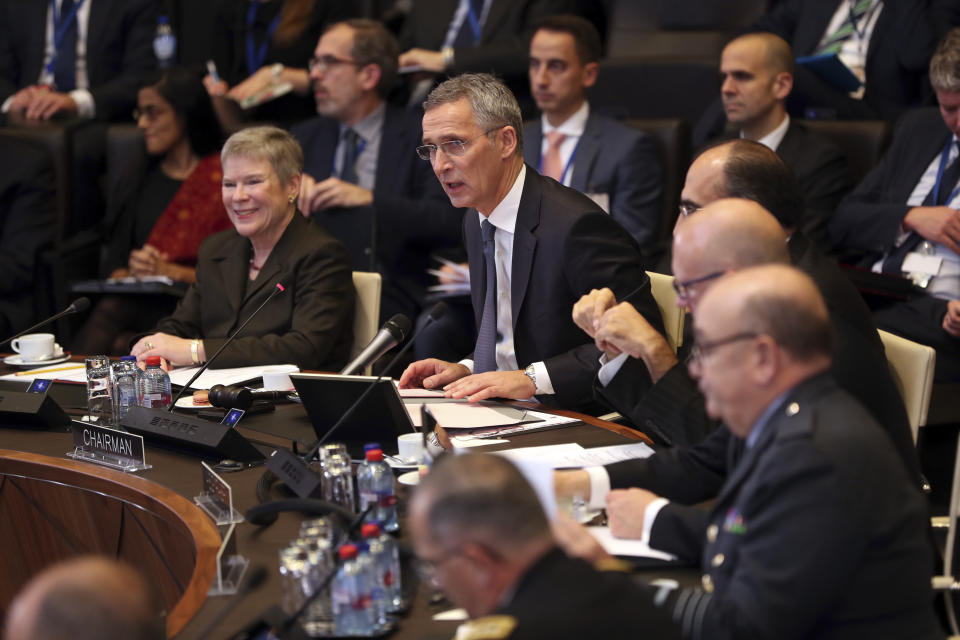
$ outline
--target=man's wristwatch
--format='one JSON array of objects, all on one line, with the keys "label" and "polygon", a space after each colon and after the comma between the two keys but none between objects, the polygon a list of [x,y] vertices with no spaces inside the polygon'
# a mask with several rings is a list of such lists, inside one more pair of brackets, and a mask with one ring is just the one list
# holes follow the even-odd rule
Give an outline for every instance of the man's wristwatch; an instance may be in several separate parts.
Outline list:
[{"label": "man's wristwatch", "polygon": [[526,367],[523,372],[533,383],[535,387],[535,392],[537,388],[536,372],[534,366],[531,364]]}]

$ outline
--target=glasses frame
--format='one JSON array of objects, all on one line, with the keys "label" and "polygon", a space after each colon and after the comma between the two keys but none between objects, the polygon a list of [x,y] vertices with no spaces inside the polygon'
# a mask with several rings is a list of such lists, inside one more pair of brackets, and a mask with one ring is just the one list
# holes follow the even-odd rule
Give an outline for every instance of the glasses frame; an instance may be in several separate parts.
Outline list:
[{"label": "glasses frame", "polygon": [[332,55],[325,55],[318,57],[314,56],[310,58],[307,65],[308,73],[312,73],[316,69],[321,72],[326,72],[331,66],[340,65],[351,65],[360,67],[365,65],[355,60],[342,59]]},{"label": "glasses frame", "polygon": [[726,274],[725,270],[716,271],[700,277],[684,281],[673,278],[672,286],[679,300],[688,301],[692,299],[690,288],[695,285],[718,278]]},{"label": "glasses frame", "polygon": [[690,358],[695,361],[700,362],[716,349],[722,346],[745,340],[758,338],[762,334],[755,332],[740,332],[724,338],[711,341],[701,342],[694,342],[690,349]]},{"label": "glasses frame", "polygon": [[462,140],[456,139],[443,142],[438,145],[431,144],[427,144],[416,147],[417,156],[422,160],[432,162],[436,155],[438,149],[443,151],[446,156],[453,157],[458,157],[463,155],[466,149],[466,145],[480,138],[509,125],[499,125],[467,140]]}]

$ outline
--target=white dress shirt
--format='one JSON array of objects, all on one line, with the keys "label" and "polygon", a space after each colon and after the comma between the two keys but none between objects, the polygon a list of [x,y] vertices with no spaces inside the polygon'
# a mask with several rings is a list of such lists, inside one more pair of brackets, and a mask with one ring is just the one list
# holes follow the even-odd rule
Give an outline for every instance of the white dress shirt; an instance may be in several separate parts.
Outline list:
[{"label": "white dress shirt", "polygon": [[563,167],[562,184],[570,186],[575,164],[569,162],[583,134],[590,111],[588,102],[584,101],[580,108],[564,122],[555,128],[548,121],[546,115],[541,115],[542,137],[540,155],[541,163],[547,152],[549,145],[547,134],[554,131],[558,131],[566,136],[560,146],[561,167]]},{"label": "white dress shirt", "polygon": [[[756,141],[775,152],[776,152],[786,134],[790,124],[790,119],[789,115],[785,115],[784,119],[781,123],[769,133]],[[745,136],[741,130],[740,137],[742,138]]]},{"label": "white dress shirt", "polygon": [[[480,223],[487,219],[495,228],[494,238],[497,281],[497,332],[496,361],[498,371],[520,370],[514,349],[511,292],[512,258],[515,227],[525,179],[525,164],[521,169],[511,189],[508,193],[486,218],[478,212]],[[536,394],[541,395],[555,393],[545,365],[542,361],[533,363],[536,379]],[[464,359],[461,363],[473,371],[473,360]]]}]

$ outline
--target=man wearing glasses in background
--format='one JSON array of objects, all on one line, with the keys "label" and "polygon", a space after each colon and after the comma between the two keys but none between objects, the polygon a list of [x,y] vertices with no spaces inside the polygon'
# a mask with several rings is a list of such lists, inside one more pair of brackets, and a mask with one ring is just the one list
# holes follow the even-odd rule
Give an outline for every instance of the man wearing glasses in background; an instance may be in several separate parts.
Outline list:
[{"label": "man wearing glasses in background", "polygon": [[401,312],[413,318],[420,311],[429,281],[427,271],[431,252],[459,245],[461,214],[448,203],[428,167],[416,159],[413,148],[420,143],[420,117],[384,102],[396,79],[398,46],[393,36],[377,21],[355,19],[331,25],[320,38],[309,67],[319,117],[296,125],[291,131],[303,147],[305,163],[299,206],[302,214],[313,217],[346,244],[355,270],[379,271],[384,278],[380,317],[385,319]]},{"label": "man wearing glasses in background", "polygon": [[[468,254],[473,305],[478,331],[475,352],[459,364],[431,358],[413,363],[400,378],[400,387],[445,388],[449,397],[480,399],[495,397],[520,399],[535,396],[568,408],[583,407],[592,401],[592,380],[598,366],[599,351],[573,322],[569,311],[576,299],[595,288],[609,285],[619,299],[628,298],[650,325],[662,332],[662,321],[641,263],[638,247],[626,231],[586,196],[539,175],[523,162],[521,114],[515,98],[503,84],[487,74],[466,74],[450,79],[433,90],[424,105],[423,144],[417,151],[428,162],[454,206],[475,208],[464,217],[464,236]],[[639,378],[637,385],[650,384]]]}]

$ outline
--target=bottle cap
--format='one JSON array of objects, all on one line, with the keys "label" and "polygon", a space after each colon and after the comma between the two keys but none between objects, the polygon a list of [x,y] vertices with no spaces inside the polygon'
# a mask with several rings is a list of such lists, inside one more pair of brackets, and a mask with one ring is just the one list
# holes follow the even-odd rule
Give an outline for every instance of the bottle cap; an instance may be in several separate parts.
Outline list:
[{"label": "bottle cap", "polygon": [[130,355],[126,355],[121,357],[121,361],[136,361],[136,356]]},{"label": "bottle cap", "polygon": [[352,544],[345,544],[339,548],[338,552],[341,560],[346,560],[351,559],[356,557],[358,551],[356,546]]},{"label": "bottle cap", "polygon": [[159,367],[161,364],[161,356],[148,356],[145,361],[147,366],[150,367],[155,366]]},{"label": "bottle cap", "polygon": [[381,445],[378,443],[368,443],[364,445],[364,453],[365,453],[370,450],[375,449],[382,449]]},{"label": "bottle cap", "polygon": [[383,454],[382,450],[378,449],[372,449],[367,451],[366,452],[366,460],[369,462],[379,462],[383,460]]},{"label": "bottle cap", "polygon": [[361,533],[362,537],[366,538],[375,537],[379,537],[380,533],[380,528],[378,524],[372,523],[364,523],[361,528]]}]

